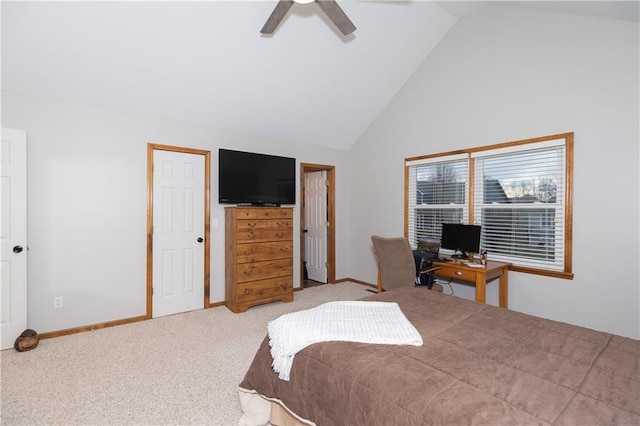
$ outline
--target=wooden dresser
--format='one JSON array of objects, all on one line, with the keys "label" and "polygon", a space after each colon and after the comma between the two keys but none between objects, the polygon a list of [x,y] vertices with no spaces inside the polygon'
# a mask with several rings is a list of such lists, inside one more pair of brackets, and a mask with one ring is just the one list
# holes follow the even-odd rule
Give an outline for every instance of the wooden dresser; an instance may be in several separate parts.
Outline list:
[{"label": "wooden dresser", "polygon": [[226,207],[225,212],[225,246],[226,250],[225,273],[225,305],[235,313],[245,312],[249,307],[275,301],[292,302],[293,298],[293,208],[257,207]]}]

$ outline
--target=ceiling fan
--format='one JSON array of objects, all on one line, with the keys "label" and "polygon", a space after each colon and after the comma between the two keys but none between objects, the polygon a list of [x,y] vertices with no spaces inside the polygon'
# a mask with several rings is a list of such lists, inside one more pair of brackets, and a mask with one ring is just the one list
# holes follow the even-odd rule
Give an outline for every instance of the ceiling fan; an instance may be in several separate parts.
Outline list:
[{"label": "ceiling fan", "polygon": [[303,4],[312,3],[316,3],[341,32],[344,36],[351,34],[356,28],[336,2],[335,0],[279,0],[275,8],[269,17],[261,30],[261,34],[273,34],[280,23],[290,9],[294,2]]}]

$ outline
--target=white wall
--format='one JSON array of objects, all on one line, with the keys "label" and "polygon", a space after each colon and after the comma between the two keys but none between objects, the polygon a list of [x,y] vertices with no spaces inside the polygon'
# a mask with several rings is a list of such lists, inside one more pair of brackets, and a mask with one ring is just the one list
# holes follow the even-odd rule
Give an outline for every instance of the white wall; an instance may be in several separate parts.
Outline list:
[{"label": "white wall", "polygon": [[[28,297],[28,325],[40,333],[84,326],[143,315],[146,311],[146,237],[147,143],[156,143],[210,150],[212,155],[211,188],[211,219],[218,219],[219,227],[211,229],[211,303],[224,301],[224,206],[217,204],[217,149],[221,147],[296,157],[298,166],[301,162],[336,165],[337,242],[336,253],[337,259],[345,259],[348,233],[347,222],[340,219],[348,216],[347,158],[344,151],[262,138],[146,117],[123,114],[94,108],[2,92],[2,126],[27,130],[28,144]],[[294,236],[294,284],[299,286],[299,239]],[[337,277],[344,277],[348,270],[344,261],[335,266]],[[64,296],[63,309],[53,309],[53,296]],[[299,210],[296,205],[294,229],[299,229]]]},{"label": "white wall", "polygon": [[[639,88],[638,25],[630,22],[596,19],[492,7],[487,7],[460,20],[426,60],[351,151],[352,163],[352,203],[361,212],[374,212],[378,214],[354,214],[351,218],[351,276],[369,282],[376,281],[375,261],[371,251],[370,234],[403,235],[403,158],[572,131],[575,135],[573,243],[573,281],[510,272],[509,307],[515,310],[636,338],[640,337],[639,244],[639,118],[638,96]],[[456,285],[455,293],[473,299],[473,287]],[[497,305],[497,282],[488,286],[488,302]]]},{"label": "white wall", "polygon": [[[224,247],[223,206],[218,206],[215,155],[218,146],[293,156],[300,162],[335,165],[337,174],[336,277],[351,277],[375,284],[376,270],[370,242],[370,234],[401,235],[403,231],[403,158],[575,130],[574,215],[574,281],[510,273],[510,307],[516,310],[633,337],[640,338],[639,237],[638,25],[632,23],[488,8],[460,20],[349,153],[315,146],[280,141],[2,92],[2,125],[28,131],[29,326],[42,333],[144,315],[146,299],[146,145],[150,142],[212,150],[212,219],[218,218],[220,227],[212,229],[211,302],[224,299]],[[459,284],[455,293],[472,299],[473,289]],[[65,308],[53,311],[52,297],[64,296]],[[497,285],[488,287],[488,302],[497,304]],[[296,257],[294,267],[297,275],[300,260]]]}]

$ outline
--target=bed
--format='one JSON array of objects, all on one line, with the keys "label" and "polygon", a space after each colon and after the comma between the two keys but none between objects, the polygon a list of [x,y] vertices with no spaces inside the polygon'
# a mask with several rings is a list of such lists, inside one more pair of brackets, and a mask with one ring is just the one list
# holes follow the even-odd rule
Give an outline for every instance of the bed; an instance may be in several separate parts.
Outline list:
[{"label": "bed", "polygon": [[274,424],[361,425],[529,425],[636,425],[640,424],[640,341],[536,317],[419,288],[401,288],[362,299],[395,302],[421,335],[423,346],[396,346],[343,342],[325,342],[308,346],[295,356],[289,381],[281,380],[271,367],[272,358],[266,336],[239,388],[243,415],[240,424],[263,424],[270,420]]}]

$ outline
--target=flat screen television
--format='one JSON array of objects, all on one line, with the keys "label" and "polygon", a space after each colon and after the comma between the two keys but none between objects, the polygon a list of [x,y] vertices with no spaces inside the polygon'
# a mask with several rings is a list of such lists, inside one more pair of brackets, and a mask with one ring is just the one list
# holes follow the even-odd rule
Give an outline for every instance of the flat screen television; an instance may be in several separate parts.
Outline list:
[{"label": "flat screen television", "polygon": [[454,250],[454,254],[450,257],[459,258],[467,258],[469,252],[474,253],[480,253],[481,225],[469,225],[449,223],[442,223],[441,246],[443,248]]},{"label": "flat screen television", "polygon": [[295,167],[295,158],[285,157],[224,149],[219,149],[218,183],[219,187],[219,203],[224,204],[254,205],[261,206],[275,206],[296,204]]}]

